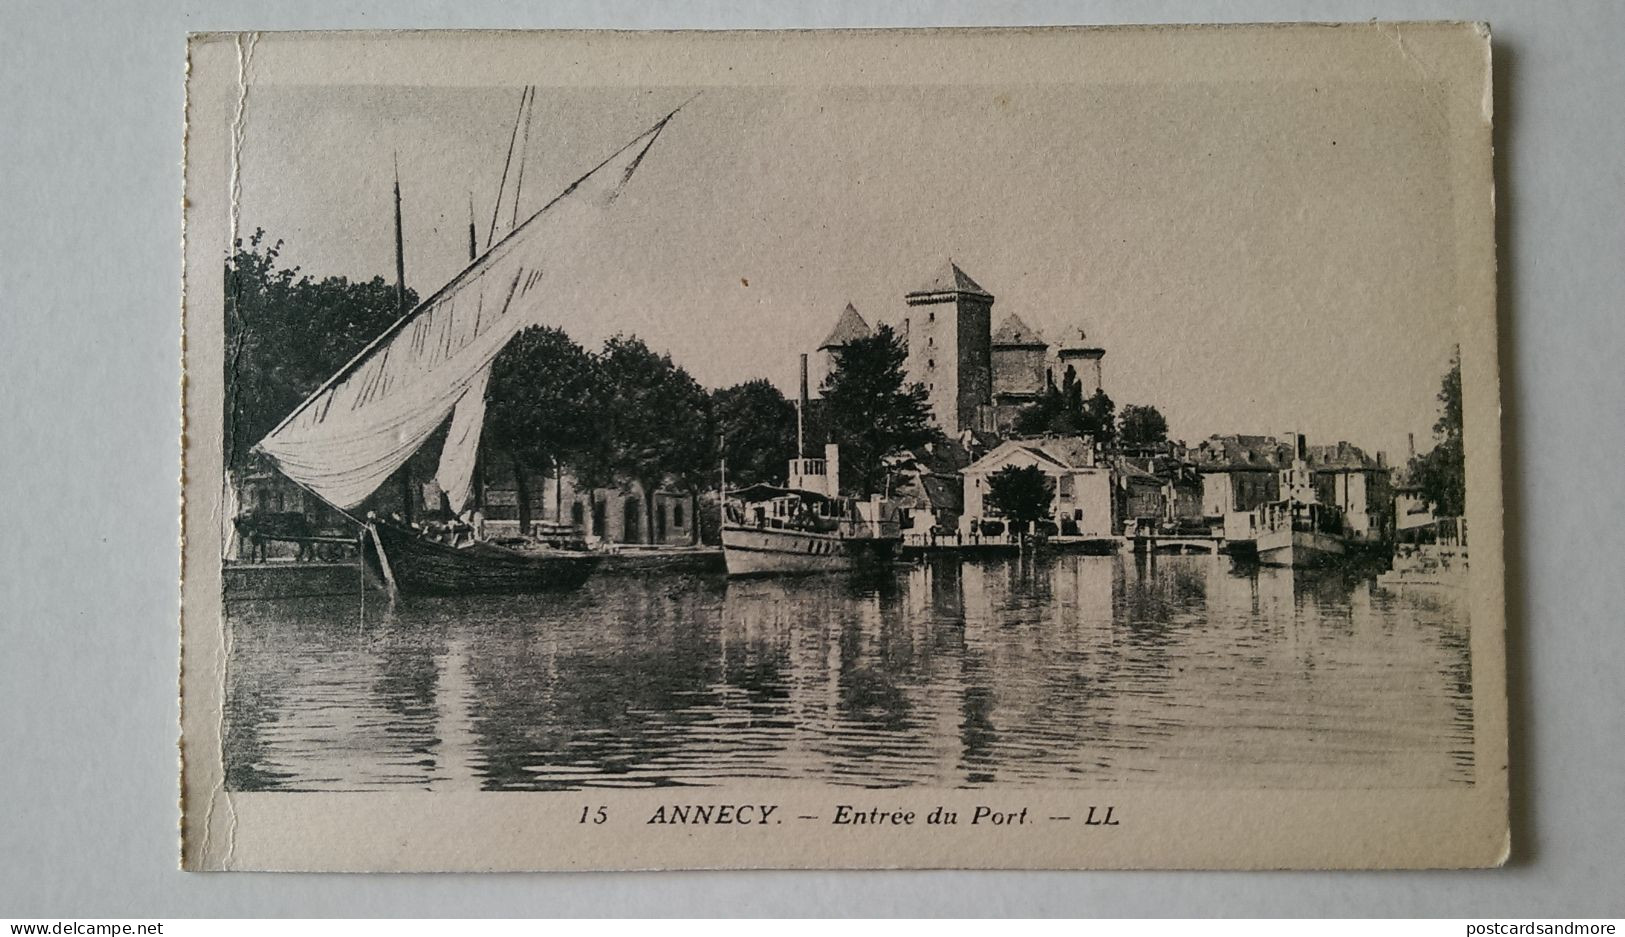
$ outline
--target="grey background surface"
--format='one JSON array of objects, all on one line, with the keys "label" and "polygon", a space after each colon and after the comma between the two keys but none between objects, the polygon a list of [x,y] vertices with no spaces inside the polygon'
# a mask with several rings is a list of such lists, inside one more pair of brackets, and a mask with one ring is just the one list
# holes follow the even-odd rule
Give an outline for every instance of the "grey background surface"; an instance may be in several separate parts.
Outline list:
[{"label": "grey background surface", "polygon": [[[231,3],[66,5],[8,2],[0,13],[0,585],[0,916],[483,916],[756,914],[1622,916],[1619,861],[1625,856],[1625,544],[1620,476],[1625,375],[1620,366],[1625,268],[1625,63],[1625,8],[1612,2],[1026,3],[785,4],[514,4],[500,0],[382,4],[320,1],[278,4]],[[208,29],[384,27],[798,27],[1369,19],[1486,19],[1494,26],[1503,383],[1508,461],[1509,652],[1516,857],[1506,870],[1466,873],[706,873],[444,876],[186,875],[176,870],[177,463],[180,150],[185,33]]]}]

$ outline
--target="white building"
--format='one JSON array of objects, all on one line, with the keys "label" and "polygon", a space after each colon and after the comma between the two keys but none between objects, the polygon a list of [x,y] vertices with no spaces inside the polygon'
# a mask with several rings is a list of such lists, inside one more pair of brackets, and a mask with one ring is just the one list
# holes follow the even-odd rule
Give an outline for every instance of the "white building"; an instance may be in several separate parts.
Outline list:
[{"label": "white building", "polygon": [[1064,536],[1110,536],[1113,525],[1111,470],[1096,463],[1092,441],[1073,437],[1045,437],[1004,442],[963,471],[964,507],[959,527],[964,535],[974,533],[982,521],[1000,521],[1003,517],[985,501],[990,476],[1008,467],[1037,466],[1053,483],[1051,518]]}]

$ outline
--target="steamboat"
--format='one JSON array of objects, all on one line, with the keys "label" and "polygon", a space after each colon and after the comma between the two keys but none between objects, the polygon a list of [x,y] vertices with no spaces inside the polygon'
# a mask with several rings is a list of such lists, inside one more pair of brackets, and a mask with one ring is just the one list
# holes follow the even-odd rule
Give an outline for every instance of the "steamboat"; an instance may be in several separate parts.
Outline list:
[{"label": "steamboat", "polygon": [[731,492],[724,490],[721,535],[728,576],[818,573],[876,567],[890,562],[903,538],[895,505],[877,496],[864,500],[839,495],[839,449],[833,444],[826,447],[826,459],[791,459],[786,487],[758,484]]}]

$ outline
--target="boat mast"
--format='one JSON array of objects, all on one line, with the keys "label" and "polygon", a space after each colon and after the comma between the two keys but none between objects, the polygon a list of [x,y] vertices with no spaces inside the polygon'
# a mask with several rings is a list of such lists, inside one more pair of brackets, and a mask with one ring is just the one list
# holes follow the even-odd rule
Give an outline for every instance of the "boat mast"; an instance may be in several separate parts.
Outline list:
[{"label": "boat mast", "polygon": [[493,208],[493,214],[486,242],[487,249],[492,244],[509,173],[511,166],[521,124],[523,120],[529,95],[529,85],[522,92],[518,112],[516,116],[499,185],[498,195]]},{"label": "boat mast", "polygon": [[397,154],[394,160],[394,185],[393,189],[394,209],[394,234],[396,277],[396,292],[398,311],[403,315],[409,311],[406,296],[405,282],[401,188],[400,186]]},{"label": "boat mast", "polygon": [[524,129],[519,152],[519,161],[517,169],[515,190],[510,227],[517,227],[525,166],[528,156],[528,147],[531,125],[534,113],[534,86],[528,86],[525,92],[529,98],[529,105],[525,112],[524,121]]},{"label": "boat mast", "polygon": [[[396,276],[396,294],[399,313],[403,316],[410,311],[407,301],[404,267],[404,255],[402,205],[397,153],[394,159],[394,228]],[[409,525],[413,522],[412,474],[411,461],[409,457],[403,465],[399,476],[400,480],[403,520]]]},{"label": "boat mast", "polygon": [[808,403],[809,394],[808,385],[808,356],[805,352],[800,357],[800,369],[799,392],[797,403],[797,432],[796,457],[798,461],[804,458],[805,453],[804,438],[804,416]]},{"label": "boat mast", "polygon": [[[474,509],[483,513],[484,503],[485,481],[484,475],[485,461],[484,437],[483,432],[477,445],[473,478],[473,493]],[[472,193],[470,193],[469,202],[470,215],[469,222],[469,259],[471,263],[476,260],[478,252]],[[500,190],[497,198],[500,203]]]}]

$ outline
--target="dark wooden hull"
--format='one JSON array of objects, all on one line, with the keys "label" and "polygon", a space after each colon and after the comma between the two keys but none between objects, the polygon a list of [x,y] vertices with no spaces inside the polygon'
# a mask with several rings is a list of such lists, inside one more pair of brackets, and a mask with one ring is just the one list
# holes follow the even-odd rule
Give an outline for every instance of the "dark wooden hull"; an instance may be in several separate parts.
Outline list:
[{"label": "dark wooden hull", "polygon": [[374,523],[362,554],[367,565],[387,583],[392,579],[397,590],[406,595],[436,595],[478,593],[512,594],[569,590],[581,586],[600,562],[597,554],[562,550],[522,552],[485,544],[455,547],[430,541],[409,530],[386,523]]}]

